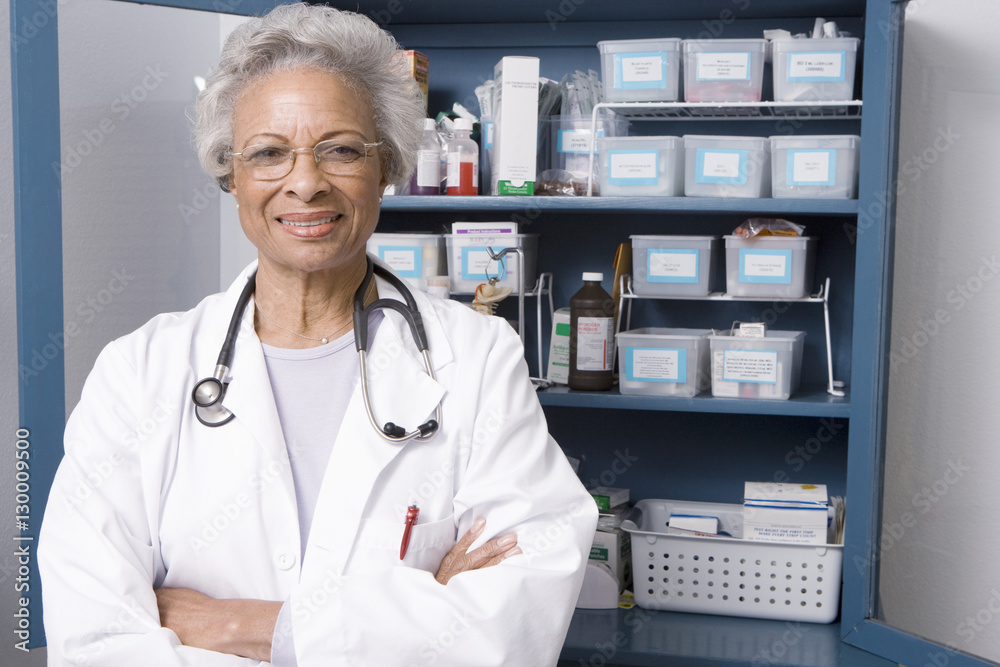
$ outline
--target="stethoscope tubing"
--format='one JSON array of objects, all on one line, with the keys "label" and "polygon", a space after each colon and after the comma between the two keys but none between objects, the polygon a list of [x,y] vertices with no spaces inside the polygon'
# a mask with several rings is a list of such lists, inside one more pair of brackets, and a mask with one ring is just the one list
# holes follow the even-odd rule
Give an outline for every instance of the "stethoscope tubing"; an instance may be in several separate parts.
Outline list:
[{"label": "stethoscope tubing", "polygon": [[[442,406],[438,402],[433,418],[409,432],[390,421],[380,426],[375,416],[369,393],[367,370],[367,355],[369,339],[369,316],[378,309],[388,308],[399,313],[407,324],[415,344],[423,357],[425,372],[435,380],[421,314],[410,290],[398,277],[366,257],[367,263],[365,276],[354,297],[353,321],[357,351],[359,355],[361,388],[366,411],[373,429],[386,441],[399,444],[415,439],[427,440],[439,431],[442,418]],[[256,286],[256,270],[249,277],[237,302],[212,376],[203,379],[195,385],[192,394],[197,419],[205,426],[218,427],[230,422],[235,415],[222,405],[229,385],[226,381],[233,364],[236,342],[243,315]],[[365,307],[364,302],[365,295],[375,273],[391,284],[399,293],[406,303],[388,299],[378,299]]]}]

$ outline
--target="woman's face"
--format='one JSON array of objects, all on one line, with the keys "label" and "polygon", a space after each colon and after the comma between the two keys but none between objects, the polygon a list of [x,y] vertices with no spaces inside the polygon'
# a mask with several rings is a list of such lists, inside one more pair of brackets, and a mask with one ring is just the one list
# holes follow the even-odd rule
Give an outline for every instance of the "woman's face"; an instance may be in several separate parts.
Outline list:
[{"label": "woman's face", "polygon": [[[279,271],[308,272],[349,267],[363,259],[367,241],[378,221],[378,201],[385,187],[376,148],[371,148],[363,168],[355,174],[333,175],[321,171],[311,152],[297,152],[291,173],[277,180],[255,180],[244,167],[241,159],[235,156],[230,186],[238,204],[241,225],[249,240],[257,247],[261,265],[270,264]],[[275,74],[249,85],[242,93],[234,109],[233,128],[235,152],[257,144],[285,144],[293,148],[310,148],[325,140],[351,137],[369,143],[377,141],[372,108],[364,97],[346,86],[337,75],[310,69],[300,69]]]}]

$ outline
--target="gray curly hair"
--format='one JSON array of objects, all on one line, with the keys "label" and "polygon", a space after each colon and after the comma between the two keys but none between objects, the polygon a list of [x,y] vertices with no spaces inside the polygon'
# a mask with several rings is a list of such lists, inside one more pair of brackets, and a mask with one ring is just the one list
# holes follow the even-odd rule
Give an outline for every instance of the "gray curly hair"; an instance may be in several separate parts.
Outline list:
[{"label": "gray curly hair", "polygon": [[419,89],[396,55],[400,47],[393,37],[365,16],[328,7],[293,4],[280,6],[263,16],[243,23],[229,36],[223,48],[218,67],[209,77],[196,102],[195,143],[201,165],[227,193],[232,172],[233,130],[232,124],[235,105],[246,85],[277,72],[305,68],[330,72],[342,77],[346,84],[367,98],[373,110],[376,130],[383,176],[389,184],[404,184],[413,171],[420,140],[424,106]]}]

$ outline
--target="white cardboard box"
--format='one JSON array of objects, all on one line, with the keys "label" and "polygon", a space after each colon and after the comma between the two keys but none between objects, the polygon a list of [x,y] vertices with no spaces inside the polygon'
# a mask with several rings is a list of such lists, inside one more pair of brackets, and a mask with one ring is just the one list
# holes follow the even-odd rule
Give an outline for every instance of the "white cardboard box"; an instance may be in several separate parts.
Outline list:
[{"label": "white cardboard box", "polygon": [[827,544],[828,502],[826,486],[806,484],[745,482],[743,538],[749,540],[806,544]]},{"label": "white cardboard box", "polygon": [[618,581],[620,593],[631,581],[631,545],[630,536],[619,528],[609,532],[596,530],[589,557],[590,561],[607,565]]},{"label": "white cardboard box", "polygon": [[537,57],[505,56],[495,66],[496,97],[494,105],[494,125],[491,185],[491,195],[533,195],[536,170],[539,61]]}]

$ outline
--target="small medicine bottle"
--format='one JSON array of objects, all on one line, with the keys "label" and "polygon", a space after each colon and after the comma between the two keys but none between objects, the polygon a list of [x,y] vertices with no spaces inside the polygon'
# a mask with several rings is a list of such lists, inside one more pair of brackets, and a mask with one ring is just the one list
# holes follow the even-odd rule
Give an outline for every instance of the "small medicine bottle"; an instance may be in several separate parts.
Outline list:
[{"label": "small medicine bottle", "polygon": [[454,121],[455,137],[447,143],[447,195],[478,195],[478,171],[479,149],[478,144],[471,139],[472,123],[469,119],[459,118]]},{"label": "small medicine bottle", "polygon": [[434,118],[425,118],[423,122],[423,134],[417,157],[417,166],[411,182],[410,195],[439,195],[441,190],[441,171],[440,167],[442,148],[438,139]]},{"label": "small medicine bottle", "polygon": [[612,298],[602,287],[603,274],[599,272],[585,272],[582,277],[584,285],[570,300],[570,328],[568,384],[571,389],[582,390],[607,390],[613,387],[614,322],[615,303]]}]

